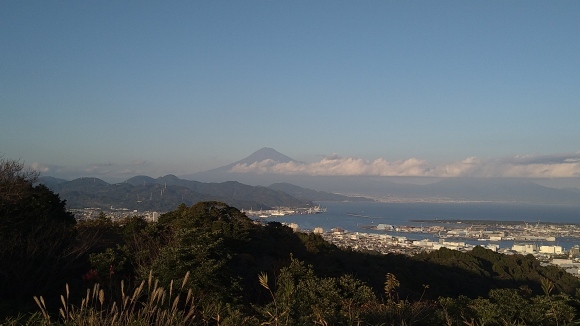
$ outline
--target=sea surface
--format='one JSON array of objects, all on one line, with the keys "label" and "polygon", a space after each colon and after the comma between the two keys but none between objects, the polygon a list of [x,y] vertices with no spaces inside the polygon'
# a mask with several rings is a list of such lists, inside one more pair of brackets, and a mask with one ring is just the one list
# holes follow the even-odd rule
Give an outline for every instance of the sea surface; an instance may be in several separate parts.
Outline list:
[{"label": "sea surface", "polygon": [[[417,220],[481,220],[525,222],[535,224],[539,222],[548,223],[580,224],[580,205],[563,205],[491,203],[390,203],[372,202],[316,202],[322,207],[326,208],[326,213],[303,215],[275,216],[265,220],[299,224],[300,229],[311,230],[319,226],[326,231],[337,227],[350,232],[385,233],[384,231],[371,230],[364,227],[386,224],[396,226],[425,226],[431,224],[427,222],[417,222]],[[580,239],[557,238],[556,242],[538,243],[548,245],[560,245],[566,250],[575,245],[580,245]],[[417,240],[426,239],[434,239],[433,235],[422,233],[407,233],[385,232],[390,235],[405,236],[409,239]],[[511,247],[514,241],[499,241],[500,248]],[[465,242],[475,244],[487,244],[474,240]]]}]

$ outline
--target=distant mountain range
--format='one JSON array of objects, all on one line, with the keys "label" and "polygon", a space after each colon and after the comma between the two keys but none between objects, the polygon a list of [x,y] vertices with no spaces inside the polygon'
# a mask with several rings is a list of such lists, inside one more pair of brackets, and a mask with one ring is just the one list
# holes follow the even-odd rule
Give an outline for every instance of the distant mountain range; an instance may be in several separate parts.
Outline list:
[{"label": "distant mountain range", "polygon": [[277,207],[303,207],[314,206],[313,201],[328,201],[369,200],[365,198],[355,198],[307,189],[287,184],[276,184],[269,187],[245,185],[236,181],[230,181],[219,183],[205,183],[182,179],[172,175],[167,175],[156,179],[146,176],[137,176],[129,179],[122,183],[110,184],[98,178],[79,178],[71,181],[50,177],[40,177],[39,182],[45,185],[65,199],[69,208],[83,208],[87,207],[108,208],[112,207],[143,211],[148,210],[167,211],[175,209],[181,203],[191,205],[200,201],[207,201],[211,200],[220,201],[240,209],[271,209]]},{"label": "distant mountain range", "polygon": [[158,209],[171,210],[182,202],[189,204],[204,200],[218,200],[238,208],[271,208],[279,206],[298,206],[310,204],[314,201],[357,201],[372,198],[388,201],[481,201],[580,205],[580,188],[559,189],[543,186],[528,179],[502,178],[456,178],[436,179],[425,185],[393,182],[393,178],[369,176],[323,176],[244,173],[236,173],[231,171],[233,167],[239,164],[249,165],[267,160],[280,163],[299,162],[273,149],[265,147],[238,161],[209,171],[181,176],[168,175],[156,179],[146,176],[137,176],[118,184],[109,184],[97,178],[82,178],[70,181],[49,177],[40,177],[42,182],[66,199],[69,207],[78,207],[111,205],[133,209]]}]

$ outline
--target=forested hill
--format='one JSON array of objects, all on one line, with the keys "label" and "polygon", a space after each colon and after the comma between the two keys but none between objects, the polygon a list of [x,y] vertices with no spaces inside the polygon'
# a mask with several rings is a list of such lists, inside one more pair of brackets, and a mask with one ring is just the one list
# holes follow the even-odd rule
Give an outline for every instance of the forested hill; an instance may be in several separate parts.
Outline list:
[{"label": "forested hill", "polygon": [[[181,203],[189,205],[202,201],[220,201],[241,209],[268,209],[280,206],[302,207],[312,204],[310,200],[295,198],[281,191],[262,187],[249,186],[237,182],[207,183],[185,180],[170,175],[156,179],[145,177],[138,177],[132,178],[123,183],[111,184],[97,178],[80,178],[70,181],[61,181],[49,179],[47,185],[53,191],[59,194],[61,198],[65,199],[69,208],[79,208],[90,207],[107,208],[111,207],[142,211],[147,210],[168,211],[173,209]],[[43,183],[42,177],[38,182]]]}]

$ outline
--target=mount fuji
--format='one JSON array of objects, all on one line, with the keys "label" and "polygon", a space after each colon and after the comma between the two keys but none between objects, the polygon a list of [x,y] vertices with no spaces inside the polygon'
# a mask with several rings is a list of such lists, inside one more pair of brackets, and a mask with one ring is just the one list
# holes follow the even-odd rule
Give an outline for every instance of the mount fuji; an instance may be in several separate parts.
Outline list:
[{"label": "mount fuji", "polygon": [[245,158],[227,165],[206,171],[179,176],[184,179],[193,180],[204,182],[215,182],[236,181],[251,185],[259,185],[266,186],[275,183],[288,181],[280,179],[281,178],[269,174],[267,175],[252,173],[242,173],[232,172],[232,168],[238,165],[249,165],[268,160],[278,163],[299,162],[279,152],[272,148],[267,147],[263,147]]},{"label": "mount fuji", "polygon": [[396,178],[372,176],[328,176],[292,175],[273,173],[235,172],[231,169],[237,165],[248,165],[269,160],[273,163],[301,163],[271,148],[264,147],[245,158],[230,164],[207,171],[181,176],[181,178],[205,182],[214,182],[237,181],[248,185],[269,187],[274,184],[290,184],[319,191],[355,196],[362,196],[393,201],[468,201],[512,202],[529,203],[572,204],[577,205],[580,201],[580,191],[576,189],[560,189],[543,186],[537,183],[534,179],[504,178],[433,178],[422,184],[414,184],[410,182],[400,182]]}]

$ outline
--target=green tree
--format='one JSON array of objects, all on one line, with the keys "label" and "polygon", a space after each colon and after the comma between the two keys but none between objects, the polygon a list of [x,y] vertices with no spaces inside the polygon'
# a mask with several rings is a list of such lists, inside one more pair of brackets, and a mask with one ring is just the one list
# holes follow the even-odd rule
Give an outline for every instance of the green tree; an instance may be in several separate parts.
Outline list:
[{"label": "green tree", "polygon": [[331,277],[319,277],[315,275],[312,266],[307,266],[301,261],[292,257],[290,265],[281,269],[276,281],[275,291],[271,290],[266,273],[259,274],[260,284],[269,291],[272,296],[272,302],[259,309],[263,316],[267,319],[266,324],[277,325],[314,325],[355,324],[361,321],[362,316],[365,306],[375,303],[376,299],[371,288],[347,274],[337,278]]},{"label": "green tree", "polygon": [[160,227],[165,227],[168,232],[167,242],[159,250],[151,265],[152,270],[158,278],[165,282],[182,278],[188,272],[192,273],[188,284],[196,293],[205,297],[228,302],[236,301],[241,290],[237,278],[230,264],[235,254],[235,248],[243,247],[248,240],[249,229],[253,226],[250,220],[238,210],[220,202],[201,202],[189,207],[181,204],[177,210],[168,213],[161,216],[159,221]]},{"label": "green tree", "polygon": [[65,202],[43,185],[34,186],[37,174],[24,169],[22,164],[16,161],[0,160],[0,238],[3,242],[0,251],[0,311],[27,307],[33,295],[42,292],[49,293],[57,288],[74,265],[80,254],[76,245],[75,217],[66,211]]},{"label": "green tree", "polygon": [[32,185],[37,181],[38,173],[29,169],[25,169],[22,162],[14,160],[8,160],[0,157],[0,209],[6,209],[9,205],[17,203],[21,200],[29,195],[32,189]]}]

